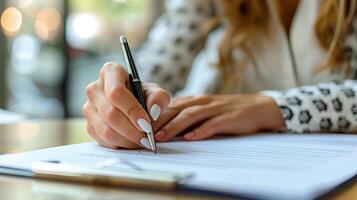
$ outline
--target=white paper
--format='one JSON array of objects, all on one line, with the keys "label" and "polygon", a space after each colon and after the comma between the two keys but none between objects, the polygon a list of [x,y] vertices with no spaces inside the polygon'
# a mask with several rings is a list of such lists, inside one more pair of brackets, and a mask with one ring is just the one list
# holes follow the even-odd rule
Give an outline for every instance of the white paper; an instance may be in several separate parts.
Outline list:
[{"label": "white paper", "polygon": [[[86,143],[52,148],[30,152],[0,156],[0,166],[5,166],[29,169],[33,161],[45,161],[58,160],[64,163],[68,163],[91,167],[101,165],[106,165],[108,170],[119,170],[124,167],[129,167],[188,173],[193,173],[194,177],[187,183],[186,187],[222,192],[254,198],[273,199],[313,199],[325,193],[356,175],[357,171],[357,136],[351,135],[331,134],[298,135],[278,134],[270,134],[241,137],[227,137],[209,140],[192,142],[178,141],[158,144],[159,151],[156,155],[149,151],[141,150],[114,150],[102,147],[94,143]],[[125,160],[126,164],[111,162],[118,159]]]}]

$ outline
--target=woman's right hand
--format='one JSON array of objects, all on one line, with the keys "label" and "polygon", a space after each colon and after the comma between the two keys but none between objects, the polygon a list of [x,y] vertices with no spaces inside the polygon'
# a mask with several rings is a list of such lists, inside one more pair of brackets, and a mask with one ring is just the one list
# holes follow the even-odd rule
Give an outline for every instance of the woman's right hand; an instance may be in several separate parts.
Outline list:
[{"label": "woman's right hand", "polygon": [[170,95],[156,84],[143,84],[144,93],[146,97],[147,107],[149,109],[150,117],[139,103],[131,92],[128,74],[122,65],[115,63],[106,63],[101,70],[99,80],[93,82],[88,85],[86,90],[88,98],[87,102],[83,105],[83,113],[88,123],[87,128],[88,133],[99,143],[104,146],[111,148],[125,148],[132,149],[141,147],[151,149],[147,137],[146,132],[152,132],[150,119],[157,120],[160,114],[168,105],[170,101]]}]

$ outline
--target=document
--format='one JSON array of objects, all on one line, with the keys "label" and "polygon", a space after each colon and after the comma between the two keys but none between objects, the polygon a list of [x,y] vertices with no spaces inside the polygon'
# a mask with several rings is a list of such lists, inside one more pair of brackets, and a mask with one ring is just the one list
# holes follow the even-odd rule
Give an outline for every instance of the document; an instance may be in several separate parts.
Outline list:
[{"label": "document", "polygon": [[313,199],[325,194],[357,175],[357,135],[337,134],[308,134],[304,135],[288,134],[260,134],[258,135],[214,138],[209,140],[188,142],[184,141],[177,141],[158,144],[158,151],[156,155],[149,151],[143,150],[114,150],[103,147],[94,142],[63,146],[23,153],[4,155],[0,156],[0,166],[22,169],[30,169],[32,161],[43,161],[67,163],[90,167],[102,165],[110,172],[128,168],[166,171],[191,174],[194,176],[182,187],[184,189],[225,193],[236,196],[263,199]]}]

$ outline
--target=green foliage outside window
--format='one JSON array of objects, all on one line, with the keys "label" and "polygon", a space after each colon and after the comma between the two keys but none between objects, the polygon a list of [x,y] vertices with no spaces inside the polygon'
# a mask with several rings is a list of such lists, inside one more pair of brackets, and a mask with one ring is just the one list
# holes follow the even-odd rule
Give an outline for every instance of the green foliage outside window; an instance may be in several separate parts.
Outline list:
[{"label": "green foliage outside window", "polygon": [[70,0],[70,7],[75,10],[78,11],[83,11],[96,13],[111,20],[116,20],[126,16],[127,17],[131,15],[131,14],[143,12],[145,11],[147,7],[150,2],[150,0]]}]

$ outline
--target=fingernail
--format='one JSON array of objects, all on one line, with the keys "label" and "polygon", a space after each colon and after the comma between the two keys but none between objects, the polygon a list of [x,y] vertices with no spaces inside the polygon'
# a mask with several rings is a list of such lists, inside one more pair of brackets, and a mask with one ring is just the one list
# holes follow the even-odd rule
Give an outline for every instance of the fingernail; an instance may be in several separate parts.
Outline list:
[{"label": "fingernail", "polygon": [[164,138],[165,134],[165,132],[164,131],[160,131],[156,133],[155,138],[158,142],[159,141]]},{"label": "fingernail", "polygon": [[158,118],[161,112],[161,108],[156,104],[152,105],[152,106],[150,110],[150,114],[153,120],[156,121]]},{"label": "fingernail", "polygon": [[141,118],[138,120],[137,121],[137,122],[140,128],[146,133],[153,133],[152,128],[150,125],[145,119]]},{"label": "fingernail", "polygon": [[149,138],[142,138],[141,137],[140,142],[145,148],[150,149],[151,149],[150,143],[148,139]]}]

